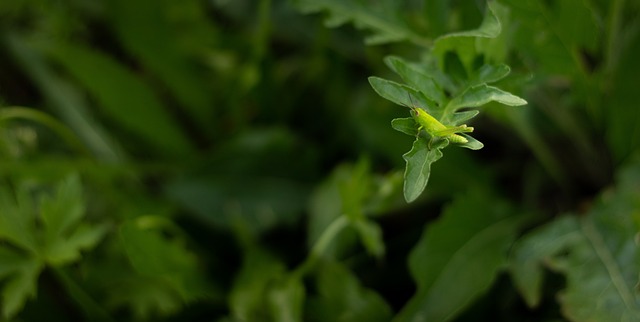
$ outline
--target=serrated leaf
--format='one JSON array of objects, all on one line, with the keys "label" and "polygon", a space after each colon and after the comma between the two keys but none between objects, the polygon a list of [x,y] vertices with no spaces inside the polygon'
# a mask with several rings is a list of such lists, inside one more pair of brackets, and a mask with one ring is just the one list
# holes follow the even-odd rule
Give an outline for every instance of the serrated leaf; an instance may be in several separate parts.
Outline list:
[{"label": "serrated leaf", "polygon": [[371,35],[367,37],[369,44],[381,44],[404,40],[408,40],[420,45],[427,45],[429,41],[413,31],[397,14],[390,14],[388,10],[384,5],[368,4],[350,1],[332,0],[298,0],[296,3],[302,12],[315,12],[325,10],[329,13],[328,21],[335,22],[339,22],[352,21],[356,28],[370,31]]},{"label": "serrated leaf", "polygon": [[31,252],[36,253],[38,248],[37,242],[35,236],[35,226],[33,222],[33,210],[28,199],[26,191],[18,188],[15,196],[4,187],[0,187],[0,214],[0,238],[8,241]]},{"label": "serrated leaf", "polygon": [[350,322],[369,321],[367,322],[388,321],[391,319],[391,309],[381,296],[371,290],[364,288],[353,274],[345,267],[341,264],[336,262],[324,262],[321,267],[317,270],[316,285],[318,292],[318,296],[312,296],[309,301],[310,311],[311,313],[306,320],[311,321],[333,321]]},{"label": "serrated leaf", "polygon": [[80,256],[80,250],[92,248],[107,232],[107,226],[82,224],[77,226],[79,222],[85,214],[85,208],[82,193],[82,188],[79,176],[74,174],[69,176],[57,185],[55,195],[42,198],[40,211],[43,224],[45,238],[43,256],[49,265],[62,265],[77,260]]},{"label": "serrated leaf", "polygon": [[467,307],[490,287],[499,272],[507,262],[507,251],[515,236],[521,220],[506,202],[481,190],[476,190],[469,194],[459,196],[446,209],[439,219],[426,228],[419,242],[411,252],[409,260],[410,271],[418,286],[417,292],[400,312],[394,321],[447,321],[452,319]]},{"label": "serrated leaf", "polygon": [[207,295],[207,280],[201,271],[195,254],[187,248],[182,240],[176,237],[172,239],[166,238],[160,230],[145,227],[145,221],[140,219],[125,222],[120,228],[120,241],[132,266],[140,275],[163,280],[170,286],[171,290],[179,295],[184,303]]},{"label": "serrated leaf", "polygon": [[610,321],[640,321],[640,297],[636,289],[640,267],[640,254],[635,241],[638,232],[631,215],[640,211],[640,205],[637,201],[640,194],[640,166],[636,165],[619,173],[617,189],[604,195],[586,216],[577,217],[569,216],[558,219],[528,234],[519,241],[514,248],[510,267],[512,277],[529,306],[539,305],[544,265],[565,275],[567,280],[566,287],[558,296],[563,314],[568,320],[601,322]]},{"label": "serrated leaf", "polygon": [[38,277],[42,269],[42,263],[34,258],[24,257],[13,262],[17,267],[15,271],[5,283],[2,289],[2,311],[5,318],[9,319],[16,315],[22,308],[27,300],[36,296],[37,288],[37,283]]},{"label": "serrated leaf", "polygon": [[527,104],[525,100],[519,97],[494,87],[483,84],[468,88],[461,94],[450,101],[447,107],[447,110],[455,111],[461,108],[470,107],[478,107],[493,101],[510,106],[519,106]]},{"label": "serrated leaf", "polygon": [[71,233],[69,237],[61,237],[47,244],[46,249],[46,259],[48,264],[56,266],[69,263],[79,259],[81,255],[81,251],[92,248],[107,234],[109,226],[105,225],[88,225],[84,224],[79,226]]},{"label": "serrated leaf", "polygon": [[391,121],[392,128],[398,131],[414,137],[418,134],[419,124],[411,117],[407,118],[396,118]]},{"label": "serrated leaf", "polygon": [[450,51],[457,53],[465,67],[468,71],[472,70],[473,61],[477,55],[476,42],[476,38],[495,38],[500,34],[502,27],[492,7],[499,6],[494,0],[487,3],[487,10],[482,23],[477,29],[452,33],[444,35],[436,39],[432,50],[433,54],[437,56],[442,64],[444,60],[443,58],[446,53]]},{"label": "serrated leaf", "polygon": [[411,150],[403,155],[406,162],[406,167],[404,177],[404,196],[406,201],[411,202],[418,198],[425,188],[427,184],[431,170],[431,164],[440,159],[443,155],[441,150],[448,145],[448,140],[441,140],[432,143],[432,147],[429,147],[429,140],[419,136],[414,142]]},{"label": "serrated leaf", "polygon": [[[80,257],[80,251],[94,246],[106,232],[106,226],[96,226],[85,223],[79,228],[75,227],[84,215],[84,205],[81,193],[82,189],[79,178],[72,174],[58,184],[53,195],[44,197],[33,193],[34,189],[19,184],[14,198],[4,187],[0,187],[0,242],[7,242],[20,249],[20,253],[9,251],[0,245],[0,278],[8,278],[2,289],[3,298],[2,305],[5,316],[9,317],[17,314],[28,298],[35,296],[38,275],[45,265],[58,265],[65,264]],[[38,210],[36,200],[42,201]],[[15,233],[21,234],[17,239]],[[38,218],[36,210],[40,211]]]},{"label": "serrated leaf", "polygon": [[428,100],[424,96],[424,95],[414,88],[378,77],[373,76],[369,77],[369,81],[374,90],[382,97],[395,103],[406,107],[415,106],[423,109],[431,114],[433,112],[437,110],[434,106],[428,106],[427,104]]},{"label": "serrated leaf", "polygon": [[410,86],[417,89],[423,93],[426,98],[438,104],[438,106],[443,107],[446,97],[441,87],[435,82],[433,78],[414,68],[407,62],[396,56],[387,56],[385,61],[395,72],[399,74],[404,81]]},{"label": "serrated leaf", "polygon": [[55,198],[51,197],[45,197],[41,202],[41,217],[46,227],[47,237],[47,241],[51,241],[61,235],[80,220],[84,214],[85,207],[82,198],[82,188],[80,182],[79,176],[73,175],[68,177],[57,186]]}]

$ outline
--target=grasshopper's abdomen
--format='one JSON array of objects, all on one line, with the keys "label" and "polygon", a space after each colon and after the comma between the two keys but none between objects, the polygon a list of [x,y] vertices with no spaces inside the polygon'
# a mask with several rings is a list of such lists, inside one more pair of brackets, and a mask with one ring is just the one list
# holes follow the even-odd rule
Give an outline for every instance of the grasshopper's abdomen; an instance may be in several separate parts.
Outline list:
[{"label": "grasshopper's abdomen", "polygon": [[452,134],[447,137],[447,138],[450,142],[455,143],[461,144],[468,143],[468,140],[464,137],[460,135],[456,134]]}]

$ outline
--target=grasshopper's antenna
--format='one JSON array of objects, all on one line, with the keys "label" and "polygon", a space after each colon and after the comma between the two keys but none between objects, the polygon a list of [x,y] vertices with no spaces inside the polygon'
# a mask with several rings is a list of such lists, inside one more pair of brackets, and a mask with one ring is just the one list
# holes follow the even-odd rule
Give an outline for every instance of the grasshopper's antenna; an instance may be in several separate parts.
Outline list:
[{"label": "grasshopper's antenna", "polygon": [[413,102],[411,94],[408,91],[407,93],[410,100],[412,109],[415,109],[416,107],[415,103]]}]

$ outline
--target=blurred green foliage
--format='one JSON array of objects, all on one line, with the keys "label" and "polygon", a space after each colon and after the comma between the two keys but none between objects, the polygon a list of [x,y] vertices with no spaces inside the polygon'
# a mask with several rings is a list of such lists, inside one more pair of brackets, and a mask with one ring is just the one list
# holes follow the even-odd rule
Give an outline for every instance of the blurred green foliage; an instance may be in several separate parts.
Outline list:
[{"label": "blurred green foliage", "polygon": [[[635,87],[640,70],[640,0],[512,0],[472,1],[434,0],[293,0],[227,1],[23,0],[0,2],[0,321],[603,321],[640,319],[638,232],[640,228],[640,130]],[[421,189],[405,202],[402,154],[412,148],[411,139],[393,129],[415,135],[415,124],[390,120],[407,118],[409,110],[380,98],[375,91],[394,102],[426,108],[453,101],[458,113],[428,110],[447,125],[470,121],[482,150],[449,149],[430,162],[418,162]],[[527,99],[527,106],[507,107],[495,103],[515,95]],[[432,148],[425,140],[417,140],[409,159]],[[367,80],[372,74],[387,89],[374,91]],[[485,104],[481,113],[466,109]]]}]

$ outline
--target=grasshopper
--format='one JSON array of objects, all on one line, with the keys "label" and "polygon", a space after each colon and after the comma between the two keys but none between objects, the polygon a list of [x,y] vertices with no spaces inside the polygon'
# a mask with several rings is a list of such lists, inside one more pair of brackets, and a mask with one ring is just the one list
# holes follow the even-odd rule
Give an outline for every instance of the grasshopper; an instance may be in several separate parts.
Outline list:
[{"label": "grasshopper", "polygon": [[[423,128],[433,139],[445,138],[451,141],[449,142],[463,144],[469,142],[466,138],[456,133],[466,133],[473,132],[474,128],[470,127],[465,124],[457,126],[448,127],[440,122],[421,108],[415,106],[410,93],[409,95],[412,105],[410,108],[413,119],[419,124],[418,135]],[[431,141],[429,145],[431,147]]]}]

